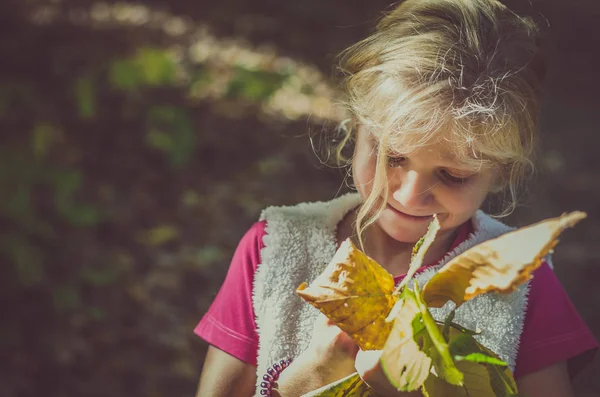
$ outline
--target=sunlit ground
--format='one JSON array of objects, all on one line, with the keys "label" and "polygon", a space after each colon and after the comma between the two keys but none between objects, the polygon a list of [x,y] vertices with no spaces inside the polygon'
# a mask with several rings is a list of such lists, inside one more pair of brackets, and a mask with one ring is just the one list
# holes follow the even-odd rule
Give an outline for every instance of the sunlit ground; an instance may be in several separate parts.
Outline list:
[{"label": "sunlit ground", "polygon": [[[218,108],[220,101],[229,101],[233,98],[241,101],[260,102],[262,111],[265,115],[292,120],[309,117],[315,121],[342,121],[345,114],[342,107],[334,103],[337,93],[320,71],[314,66],[283,56],[270,46],[255,46],[239,37],[219,38],[211,34],[209,27],[179,16],[170,15],[161,11],[155,11],[143,5],[125,2],[113,4],[99,2],[86,9],[71,10],[65,15],[61,15],[60,4],[42,6],[30,16],[33,22],[39,24],[49,24],[60,18],[67,18],[71,23],[99,29],[112,29],[122,27],[136,27],[162,31],[172,39],[172,43],[159,49],[143,50],[133,55],[132,61],[137,62],[143,73],[156,83],[167,83],[189,86],[189,100],[211,100]],[[172,76],[161,82],[161,77]],[[227,106],[230,113],[235,107]]]}]

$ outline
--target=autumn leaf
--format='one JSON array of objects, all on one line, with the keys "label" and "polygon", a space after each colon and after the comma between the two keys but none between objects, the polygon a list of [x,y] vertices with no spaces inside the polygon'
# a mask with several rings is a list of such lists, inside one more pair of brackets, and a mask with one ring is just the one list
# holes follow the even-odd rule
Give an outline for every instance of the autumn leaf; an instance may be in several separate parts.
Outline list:
[{"label": "autumn leaf", "polygon": [[[406,275],[394,290],[394,295],[398,294],[412,278],[418,269],[422,266],[425,255],[432,244],[440,228],[440,224],[436,215],[429,225],[426,233],[415,245],[411,257],[411,261],[409,265],[409,269]],[[389,312],[386,320],[388,322],[394,321],[403,303],[399,299]]]},{"label": "autumn leaf", "polygon": [[401,295],[402,304],[387,342],[384,347],[380,360],[382,368],[392,385],[400,391],[411,391],[419,389],[431,374],[432,366],[435,374],[449,383],[456,385],[462,385],[463,375],[456,367],[442,332],[422,300],[418,286],[415,282],[415,291],[406,288]]},{"label": "autumn leaf", "polygon": [[404,286],[410,281],[418,269],[422,266],[425,255],[430,247],[433,243],[437,234],[440,229],[440,223],[435,215],[433,219],[429,225],[426,233],[418,242],[415,246],[407,274],[395,290],[395,292],[401,291]]},{"label": "autumn leaf", "polygon": [[419,389],[430,374],[432,359],[424,352],[419,342],[427,338],[426,329],[422,320],[422,315],[412,290],[405,289],[402,295],[400,308],[392,329],[384,347],[380,360],[382,369],[392,385],[399,391],[411,391]]},{"label": "autumn leaf", "polygon": [[397,299],[393,294],[394,288],[394,281],[392,276],[375,261],[359,250],[348,238],[342,244],[325,270],[308,286],[304,283],[298,287],[297,293],[304,299],[322,312],[341,329],[350,335],[362,350],[381,350],[392,327],[392,323],[386,323],[385,319]]},{"label": "autumn leaf", "polygon": [[358,373],[354,373],[335,382],[303,395],[300,397],[375,397],[366,383],[361,379]]},{"label": "autumn leaf", "polygon": [[426,304],[430,307],[441,307],[449,300],[454,301],[457,306],[478,295],[488,292],[509,293],[525,282],[531,277],[531,273],[540,266],[545,255],[549,253],[558,242],[557,238],[566,228],[574,226],[577,222],[586,217],[585,213],[576,211],[507,233],[499,237],[477,245],[451,260],[426,283],[423,289],[423,297]]}]

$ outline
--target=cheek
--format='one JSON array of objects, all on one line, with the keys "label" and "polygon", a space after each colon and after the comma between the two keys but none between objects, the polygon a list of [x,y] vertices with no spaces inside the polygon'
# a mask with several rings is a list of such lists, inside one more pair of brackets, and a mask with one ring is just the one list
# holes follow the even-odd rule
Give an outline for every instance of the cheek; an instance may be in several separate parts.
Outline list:
[{"label": "cheek", "polygon": [[372,188],[373,182],[375,175],[375,161],[372,161],[371,156],[361,156],[359,155],[355,157],[355,161],[353,162],[352,171],[353,180],[356,187],[359,192],[364,197],[368,196]]},{"label": "cheek", "polygon": [[474,214],[476,210],[480,207],[487,195],[487,190],[480,187],[463,188],[459,193],[448,196],[447,205],[449,210],[457,215],[462,214],[468,218]]}]

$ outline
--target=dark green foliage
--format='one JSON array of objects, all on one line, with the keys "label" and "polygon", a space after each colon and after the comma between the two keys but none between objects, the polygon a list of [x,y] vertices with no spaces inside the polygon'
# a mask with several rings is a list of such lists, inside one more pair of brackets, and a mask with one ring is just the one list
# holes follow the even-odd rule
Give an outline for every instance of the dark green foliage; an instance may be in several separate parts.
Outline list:
[{"label": "dark green foliage", "polygon": [[[191,333],[217,292],[237,242],[267,205],[331,199],[343,184],[344,170],[327,169],[317,161],[307,138],[326,128],[310,114],[296,121],[262,112],[263,106],[294,77],[293,71],[236,65],[224,71],[191,58],[189,51],[198,30],[207,24],[218,38],[244,37],[254,48],[268,42],[280,55],[315,65],[330,77],[335,54],[371,28],[365,21],[374,20],[389,2],[283,2],[227,0],[209,5],[205,2],[136,2],[156,13],[180,17],[192,27],[180,35],[169,34],[160,21],[145,24],[98,22],[76,16],[93,8],[102,17],[102,3],[83,0],[47,1],[5,1],[0,4],[0,189],[0,257],[5,273],[0,280],[0,298],[7,308],[0,331],[0,346],[5,369],[0,375],[3,396],[193,396],[206,345]],[[527,214],[535,220],[572,208],[590,210],[598,200],[593,183],[581,172],[578,177],[552,180],[552,194]],[[226,72],[232,74],[219,97],[195,95],[206,90]],[[582,140],[568,139],[570,159],[580,159],[582,150],[574,144]],[[583,256],[568,260],[568,265],[581,268],[592,261]],[[548,143],[561,150],[567,142],[557,133]],[[598,241],[598,236],[588,229],[580,241]],[[302,94],[313,94],[317,89],[308,83],[299,89]],[[596,280],[594,270],[581,280]],[[588,318],[597,311],[590,304]]]}]

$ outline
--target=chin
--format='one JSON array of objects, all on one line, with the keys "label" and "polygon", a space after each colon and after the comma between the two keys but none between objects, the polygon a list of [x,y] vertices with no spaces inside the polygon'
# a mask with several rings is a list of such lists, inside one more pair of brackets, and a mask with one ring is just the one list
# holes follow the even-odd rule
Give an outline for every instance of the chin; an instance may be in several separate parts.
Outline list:
[{"label": "chin", "polygon": [[427,226],[422,230],[413,228],[399,227],[398,225],[380,224],[380,228],[392,239],[398,242],[403,243],[407,243],[414,244],[427,232]]},{"label": "chin", "polygon": [[421,220],[417,221],[400,217],[392,211],[385,211],[378,221],[379,227],[391,238],[399,242],[415,244],[427,231],[430,221],[431,220]]}]

